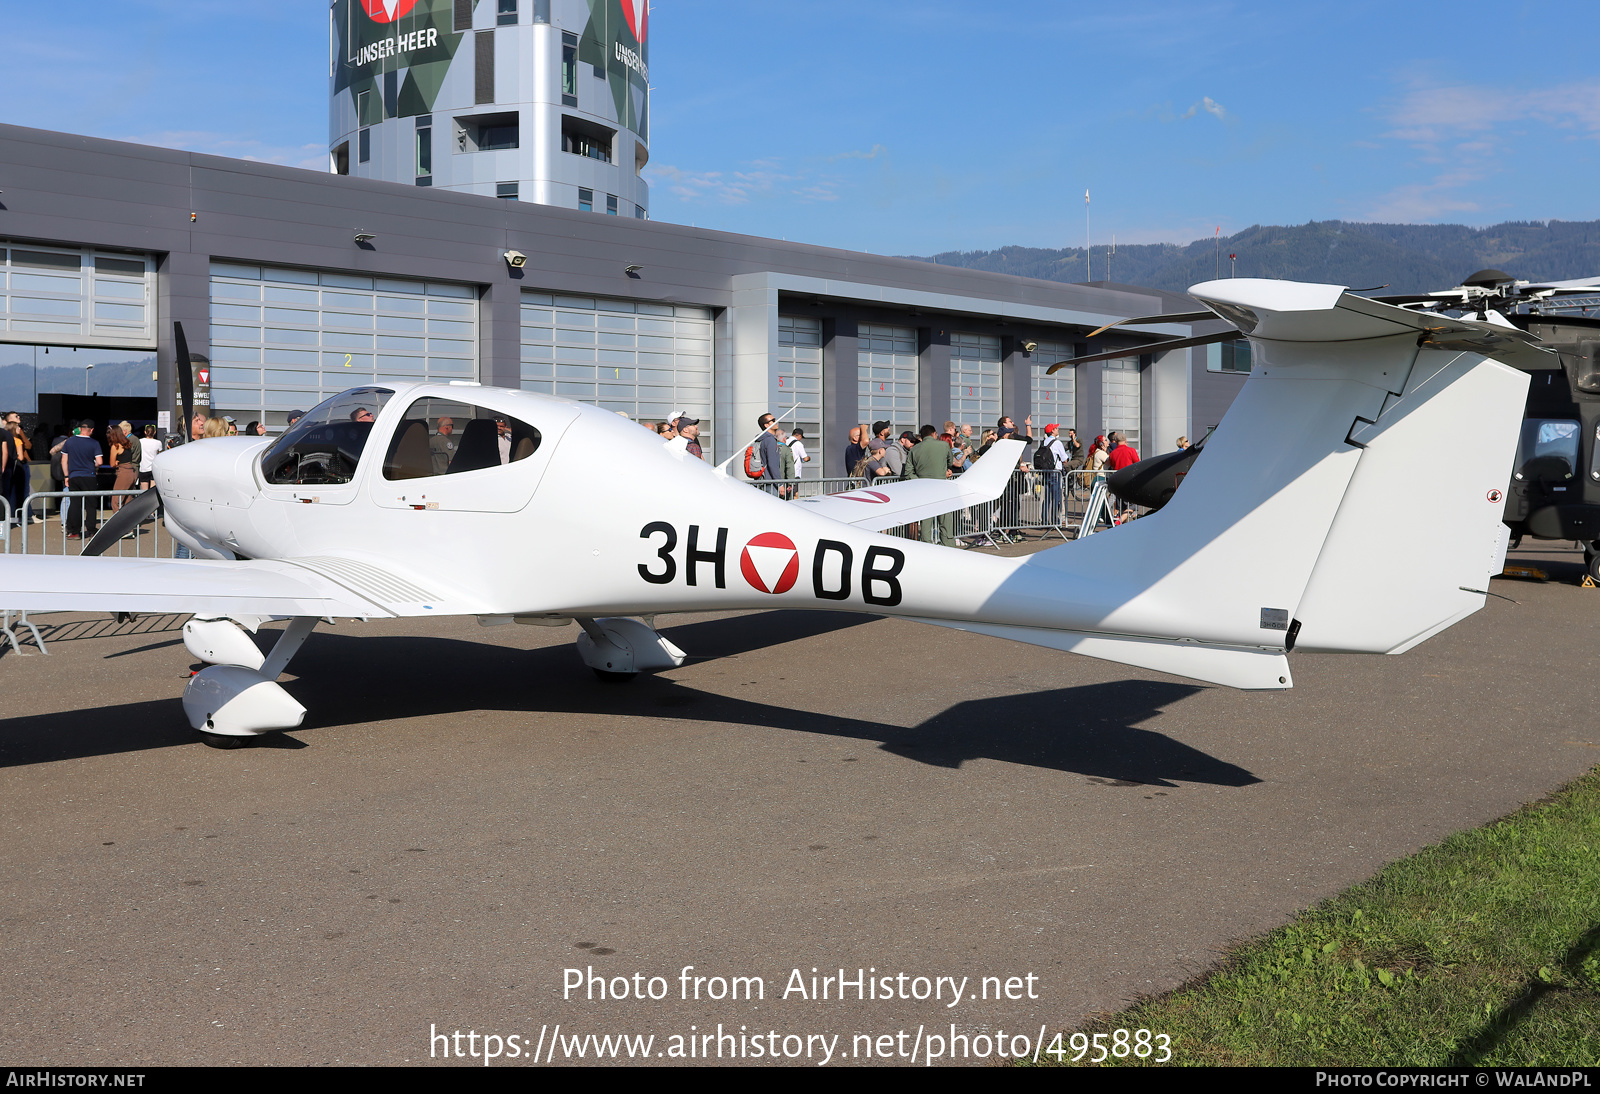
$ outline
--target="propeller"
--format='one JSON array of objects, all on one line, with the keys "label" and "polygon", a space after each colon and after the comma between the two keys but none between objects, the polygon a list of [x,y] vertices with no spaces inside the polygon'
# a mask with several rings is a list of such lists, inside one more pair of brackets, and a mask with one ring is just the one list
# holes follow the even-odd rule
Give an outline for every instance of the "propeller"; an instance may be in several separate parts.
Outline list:
[{"label": "propeller", "polygon": [[[81,554],[85,556],[100,556],[125,536],[133,532],[160,508],[159,490],[153,486],[142,493],[127,499],[100,528],[84,547]],[[194,391],[192,365],[188,346],[181,322],[174,322],[177,376],[183,416],[181,428],[177,432],[179,444],[190,439],[194,407]]]},{"label": "propeller", "polygon": [[156,489],[153,487],[135,496],[127,498],[124,504],[111,515],[84,547],[81,554],[85,556],[99,556],[125,536],[133,532],[159,508],[160,500]]},{"label": "propeller", "polygon": [[183,414],[182,427],[178,432],[180,444],[190,440],[194,410],[194,391],[192,367],[189,350],[181,322],[174,322],[176,349],[176,368]]}]

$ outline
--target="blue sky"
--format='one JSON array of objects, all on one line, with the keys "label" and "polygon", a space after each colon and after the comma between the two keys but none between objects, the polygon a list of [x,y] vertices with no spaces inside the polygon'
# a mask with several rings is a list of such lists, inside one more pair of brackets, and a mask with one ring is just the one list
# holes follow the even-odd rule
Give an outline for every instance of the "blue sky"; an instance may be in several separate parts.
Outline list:
[{"label": "blue sky", "polygon": [[[1515,2],[1473,11],[1413,3],[1268,4],[877,1],[737,4],[702,0],[662,0],[651,12],[653,216],[657,219],[883,253],[1083,244],[1086,187],[1094,243],[1186,241],[1258,224],[1330,219],[1486,224],[1511,219],[1600,218],[1600,90],[1586,11]],[[20,124],[320,168],[326,161],[326,17],[321,0],[144,0],[62,6],[5,0],[8,62],[0,72],[0,119]]]}]

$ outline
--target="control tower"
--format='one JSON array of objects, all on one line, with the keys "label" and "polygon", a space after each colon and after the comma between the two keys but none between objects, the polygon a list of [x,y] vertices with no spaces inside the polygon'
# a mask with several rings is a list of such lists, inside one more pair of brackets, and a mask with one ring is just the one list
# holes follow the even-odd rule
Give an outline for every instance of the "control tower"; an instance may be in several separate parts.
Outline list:
[{"label": "control tower", "polygon": [[329,169],[337,173],[644,219],[648,217],[648,186],[638,174],[648,160],[648,0],[330,0]]}]

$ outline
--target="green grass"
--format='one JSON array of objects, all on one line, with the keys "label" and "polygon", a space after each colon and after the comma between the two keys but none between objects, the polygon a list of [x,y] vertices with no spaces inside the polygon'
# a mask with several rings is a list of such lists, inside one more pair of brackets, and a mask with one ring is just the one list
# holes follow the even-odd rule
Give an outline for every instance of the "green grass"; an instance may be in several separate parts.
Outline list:
[{"label": "green grass", "polygon": [[1307,911],[1290,924],[1234,951],[1219,968],[1172,992],[1078,1027],[1084,1033],[1141,1028],[1171,1035],[1176,1065],[1600,1065],[1600,768],[1547,799],[1482,828],[1464,832],[1387,867],[1374,878]]}]

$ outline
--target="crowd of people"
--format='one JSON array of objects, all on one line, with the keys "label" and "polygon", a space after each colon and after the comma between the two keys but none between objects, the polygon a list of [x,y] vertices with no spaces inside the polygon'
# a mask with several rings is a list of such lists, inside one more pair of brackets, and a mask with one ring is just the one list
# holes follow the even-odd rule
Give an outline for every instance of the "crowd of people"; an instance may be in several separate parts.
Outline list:
[{"label": "crowd of people", "polygon": [[[1051,472],[1088,471],[1095,482],[1140,460],[1139,454],[1119,431],[1096,436],[1085,446],[1073,428],[1050,423],[1036,440],[1030,415],[1019,428],[1012,417],[1001,415],[992,429],[946,421],[941,431],[930,424],[897,434],[888,419],[851,426],[843,458],[848,476],[871,484],[911,478],[952,478],[962,474],[1001,440],[1015,439],[1036,447],[1033,455],[1019,461],[1018,469]],[[137,431],[125,420],[107,428],[103,440],[96,436],[96,423],[85,418],[49,440],[48,455],[54,488],[73,494],[104,490],[145,490],[153,486],[153,462],[162,445],[154,424]],[[745,477],[787,499],[794,496],[812,458],[803,427],[786,431],[770,412],[758,417],[759,437],[742,454]],[[51,428],[42,424],[30,438],[24,430],[19,412],[0,415],[0,494],[10,502],[14,521],[19,521],[32,486],[29,465]],[[700,421],[680,409],[661,422],[641,421],[641,425],[657,434],[669,449],[704,461],[706,456],[699,442]],[[71,496],[60,506],[69,539],[92,535],[98,526],[99,506]],[[192,441],[241,434],[232,416],[195,414],[189,424]],[[443,472],[458,442],[451,418],[443,417],[430,441],[436,474]],[[1044,524],[1055,524],[1064,516],[1062,475],[1045,476]],[[920,523],[919,539],[954,543],[953,513]],[[266,436],[265,423],[250,420],[242,431],[245,436]],[[101,469],[111,469],[112,480],[102,486]],[[290,413],[287,424],[291,428],[303,413]],[[112,497],[111,509],[119,508],[125,498]],[[1187,437],[1178,438],[1178,448],[1188,448]],[[32,521],[41,522],[44,514],[33,512]],[[1019,478],[1007,490],[1021,490]]]},{"label": "crowd of people", "polygon": [[[47,462],[51,490],[68,494],[56,508],[71,540],[94,535],[102,508],[119,509],[127,497],[90,498],[96,491],[145,491],[154,485],[154,459],[164,446],[155,423],[136,426],[125,420],[106,426],[103,433],[92,418],[57,425],[40,421],[30,435],[24,427],[21,412],[9,411],[0,416],[0,494],[10,505],[10,521],[17,526],[24,518],[24,503],[34,491],[32,464]],[[190,437],[196,440],[241,434],[235,419],[224,415],[212,417],[196,414],[191,423]],[[48,514],[48,503],[36,503],[26,509],[31,523],[41,524]],[[250,436],[266,436],[264,423],[251,420],[241,432]]]}]

